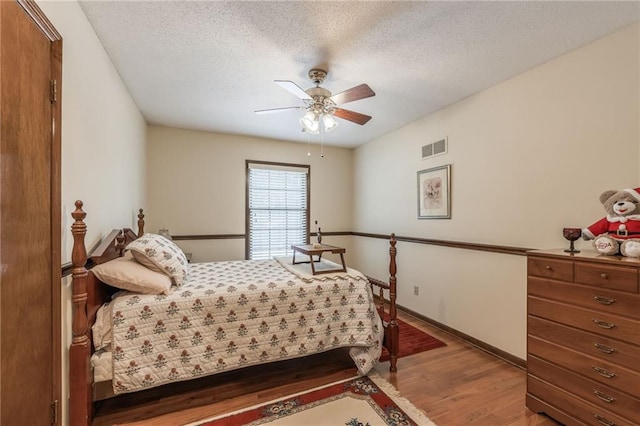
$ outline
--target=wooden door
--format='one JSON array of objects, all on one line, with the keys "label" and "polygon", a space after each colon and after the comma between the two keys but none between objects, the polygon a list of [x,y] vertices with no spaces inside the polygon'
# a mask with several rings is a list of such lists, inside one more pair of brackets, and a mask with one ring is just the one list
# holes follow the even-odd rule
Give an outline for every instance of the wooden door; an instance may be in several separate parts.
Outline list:
[{"label": "wooden door", "polygon": [[60,108],[61,38],[32,0],[0,2],[0,305],[0,425],[46,425],[57,422],[56,414],[61,385],[61,338],[60,289],[61,285],[60,234]]}]

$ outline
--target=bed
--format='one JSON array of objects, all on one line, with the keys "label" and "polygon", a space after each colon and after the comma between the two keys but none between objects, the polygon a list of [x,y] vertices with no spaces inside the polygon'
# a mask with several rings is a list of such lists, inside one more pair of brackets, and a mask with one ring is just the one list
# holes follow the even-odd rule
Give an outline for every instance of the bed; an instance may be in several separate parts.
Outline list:
[{"label": "bed", "polygon": [[[264,261],[238,261],[188,264],[182,277],[180,268],[170,268],[173,280],[167,289],[156,289],[150,294],[122,290],[106,284],[97,276],[104,277],[104,268],[138,262],[129,258],[136,253],[135,247],[155,238],[153,234],[144,234],[144,214],[140,209],[137,233],[129,229],[114,229],[88,256],[84,240],[86,225],[82,202],[77,200],[72,229],[74,241],[72,255],[72,341],[69,354],[70,384],[70,420],[72,425],[91,424],[94,401],[118,394],[134,392],[178,381],[184,381],[248,366],[300,357],[346,346],[360,374],[366,374],[375,364],[383,345],[390,353],[390,371],[397,370],[398,334],[395,300],[396,296],[395,237],[390,240],[389,284],[383,283],[350,269],[345,273],[332,273],[315,276],[304,270],[309,264],[293,265],[287,258]],[[379,291],[377,304],[373,296],[373,286]],[[99,387],[113,392],[97,391]],[[388,298],[388,313],[384,310]]]}]

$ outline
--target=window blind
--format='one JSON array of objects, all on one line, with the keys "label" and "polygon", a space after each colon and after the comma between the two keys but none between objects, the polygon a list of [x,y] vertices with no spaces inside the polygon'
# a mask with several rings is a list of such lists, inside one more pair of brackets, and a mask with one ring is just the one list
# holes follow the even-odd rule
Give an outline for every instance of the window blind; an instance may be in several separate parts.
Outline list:
[{"label": "window blind", "polygon": [[259,163],[254,167],[248,163],[248,220],[249,228],[248,259],[268,259],[292,254],[291,244],[306,244],[309,229],[308,218],[308,168],[275,165],[271,168],[267,164]]}]

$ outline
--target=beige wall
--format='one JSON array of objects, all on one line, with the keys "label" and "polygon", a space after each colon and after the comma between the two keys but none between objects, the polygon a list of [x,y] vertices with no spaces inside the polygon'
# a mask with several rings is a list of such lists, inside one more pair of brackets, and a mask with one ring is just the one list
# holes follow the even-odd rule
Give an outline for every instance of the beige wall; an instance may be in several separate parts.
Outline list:
[{"label": "beige wall", "polygon": [[73,241],[69,231],[72,220],[69,214],[73,211],[75,200],[80,199],[84,201],[87,218],[87,242],[90,247],[112,229],[128,224],[135,225],[135,208],[144,203],[145,174],[146,124],[87,19],[76,1],[37,1],[40,7],[63,37],[62,128],[62,148],[63,262],[69,261]]},{"label": "beige wall", "polygon": [[[311,168],[310,218],[313,229],[315,220],[324,231],[350,231],[352,227],[352,150],[324,146],[325,157],[321,158],[319,145],[311,145],[311,157],[307,156],[308,148],[306,144],[283,142],[273,140],[155,126],[148,127],[146,224],[148,232],[155,232],[162,227],[167,227],[172,235],[217,234],[245,234],[245,163],[246,159],[299,164],[309,164]],[[192,252],[194,261],[244,259],[244,240],[224,240],[176,241],[184,250]]]},{"label": "beige wall", "polygon": [[[635,25],[617,33],[558,58],[371,142],[354,151],[354,224],[357,231],[379,233],[395,232],[399,235],[535,248],[563,247],[567,245],[560,233],[564,226],[585,227],[606,215],[597,197],[605,190],[640,186],[639,145],[639,28]],[[399,303],[422,314],[522,358],[526,356],[526,259],[521,257],[399,242]],[[444,164],[452,164],[452,218],[448,220],[417,220],[417,171]],[[356,267],[384,277],[387,271],[381,261],[371,260],[385,243],[359,238],[355,243]],[[421,161],[421,146],[447,135],[449,143],[449,154]],[[413,296],[413,286],[420,286],[419,296]],[[590,248],[588,243],[579,241],[578,248]]]},{"label": "beige wall", "polygon": [[[146,127],[145,122],[77,2],[73,1],[38,1],[39,6],[63,37],[62,118],[62,263],[70,261],[73,240],[70,231],[72,220],[69,214],[73,211],[75,200],[82,199],[85,204],[87,231],[86,241],[89,249],[113,228],[135,224],[135,208],[144,204]],[[71,295],[70,280],[64,279],[63,284],[62,304],[63,314],[63,373],[62,424],[67,424],[68,393],[67,384],[68,347],[71,341]]]},{"label": "beige wall", "polygon": [[[137,207],[145,207],[149,232],[167,226],[173,234],[211,234],[244,233],[244,161],[248,159],[311,164],[311,221],[318,220],[325,231],[353,230],[531,247],[565,246],[559,232],[562,226],[586,226],[604,214],[596,199],[604,189],[634,186],[640,182],[638,29],[637,25],[564,56],[354,150],[325,147],[325,159],[319,157],[319,147],[313,145],[310,159],[305,145],[253,138],[147,126],[76,1],[37,1],[63,37],[63,98],[62,147],[63,263],[71,259],[70,216],[75,199],[84,199],[88,225],[87,242],[90,247],[112,228],[135,224]],[[399,243],[399,303],[524,359],[525,353],[525,258],[513,256]],[[448,163],[453,165],[453,218],[449,220],[416,220],[416,171]],[[332,237],[326,242],[347,246],[349,264],[380,278],[387,277],[387,241],[358,237]],[[196,261],[244,258],[243,240],[179,242],[186,250],[192,250]],[[63,288],[63,424],[67,424],[66,354],[70,336],[70,289],[67,281]],[[420,147],[445,135],[449,136],[449,155],[420,162]],[[420,286],[420,296],[412,296],[413,285]]]}]

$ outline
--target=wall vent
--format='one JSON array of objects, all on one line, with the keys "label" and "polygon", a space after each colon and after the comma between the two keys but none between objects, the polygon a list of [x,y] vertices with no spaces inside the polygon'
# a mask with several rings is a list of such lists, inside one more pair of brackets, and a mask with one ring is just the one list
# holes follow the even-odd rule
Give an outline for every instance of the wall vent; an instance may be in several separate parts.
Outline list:
[{"label": "wall vent", "polygon": [[430,144],[422,146],[422,159],[424,159],[440,155],[446,154],[448,151],[448,144],[447,137],[444,138]]}]

